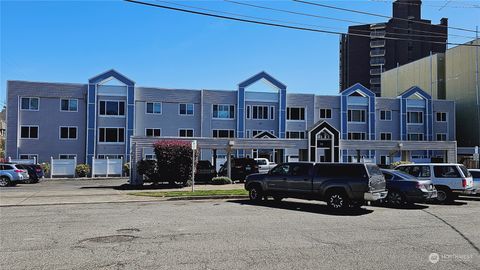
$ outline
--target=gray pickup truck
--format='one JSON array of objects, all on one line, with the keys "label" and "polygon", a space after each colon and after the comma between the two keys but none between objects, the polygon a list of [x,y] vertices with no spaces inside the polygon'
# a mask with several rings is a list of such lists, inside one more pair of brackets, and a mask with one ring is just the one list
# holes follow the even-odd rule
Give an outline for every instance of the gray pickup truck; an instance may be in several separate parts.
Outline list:
[{"label": "gray pickup truck", "polygon": [[328,206],[334,209],[338,209],[350,207],[360,207],[366,201],[373,201],[385,198],[387,194],[385,179],[377,165],[373,164],[353,163],[322,163],[294,162],[277,165],[266,174],[253,174],[248,176],[245,183],[245,189],[249,191],[249,199],[257,203],[268,196],[272,196],[277,202],[285,198],[295,198],[311,200],[321,200],[327,202]]}]

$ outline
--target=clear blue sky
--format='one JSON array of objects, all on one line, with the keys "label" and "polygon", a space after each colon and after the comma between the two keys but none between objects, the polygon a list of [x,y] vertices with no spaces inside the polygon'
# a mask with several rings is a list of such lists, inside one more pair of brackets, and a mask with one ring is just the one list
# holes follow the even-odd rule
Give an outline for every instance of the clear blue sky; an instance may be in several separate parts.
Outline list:
[{"label": "clear blue sky", "polygon": [[[86,83],[89,78],[108,69],[114,68],[134,80],[140,86],[150,86],[174,88],[215,89],[235,89],[238,83],[261,70],[266,71],[287,85],[290,92],[301,92],[321,94],[334,94],[338,92],[339,63],[339,36],[275,28],[186,14],[119,1],[55,1],[49,2],[1,1],[1,86],[0,101],[5,102],[6,80],[19,80]],[[422,16],[438,24],[441,17],[448,17],[450,25],[471,29],[480,24],[480,9],[458,7],[478,5],[478,1],[452,1],[443,9],[438,8],[447,1],[424,1]],[[348,23],[316,19],[249,8],[217,0],[213,1],[177,1],[177,3],[255,16],[335,28],[330,30],[346,31]],[[385,19],[315,7],[287,1],[257,1],[256,4],[364,22],[379,22]],[[391,15],[391,0],[359,1],[322,1],[322,3]],[[451,37],[450,42],[464,42],[469,39]],[[474,33],[450,31],[462,35],[474,35]]]}]

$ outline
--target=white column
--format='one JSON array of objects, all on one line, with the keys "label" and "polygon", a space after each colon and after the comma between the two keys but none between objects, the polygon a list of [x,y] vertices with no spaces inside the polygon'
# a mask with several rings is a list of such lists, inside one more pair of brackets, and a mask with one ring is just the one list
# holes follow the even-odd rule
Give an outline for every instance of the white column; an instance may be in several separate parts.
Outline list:
[{"label": "white column", "polygon": [[50,162],[51,160],[50,165],[50,178],[52,178],[53,174],[53,168],[54,170],[53,161],[53,157],[51,157]]},{"label": "white column", "polygon": [[107,155],[106,160],[106,177],[108,177],[109,166],[110,164],[109,165],[110,160],[109,162],[109,158]]}]

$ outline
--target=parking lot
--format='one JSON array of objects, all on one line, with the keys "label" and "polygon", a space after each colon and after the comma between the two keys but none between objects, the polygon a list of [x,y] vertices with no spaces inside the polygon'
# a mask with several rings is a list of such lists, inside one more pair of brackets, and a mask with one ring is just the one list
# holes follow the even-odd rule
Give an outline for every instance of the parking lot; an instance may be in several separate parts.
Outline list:
[{"label": "parking lot", "polygon": [[[480,214],[480,197],[462,197],[453,205],[420,205],[406,209],[396,209],[368,206],[359,211],[341,214],[330,212],[324,203],[290,200],[278,204],[271,201],[261,205],[254,205],[245,200],[164,201],[116,203],[92,203],[0,207],[1,269],[246,269],[321,269],[326,268],[357,269],[477,269],[480,265]],[[0,192],[1,197],[16,191]],[[101,197],[100,188],[94,190]],[[35,189],[33,185],[27,188]]]}]

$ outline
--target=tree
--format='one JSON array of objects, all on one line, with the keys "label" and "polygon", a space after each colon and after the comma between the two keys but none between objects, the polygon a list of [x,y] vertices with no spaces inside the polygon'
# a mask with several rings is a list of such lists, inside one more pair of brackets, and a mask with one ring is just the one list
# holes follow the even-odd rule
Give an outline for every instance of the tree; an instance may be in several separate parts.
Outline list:
[{"label": "tree", "polygon": [[192,178],[192,164],[193,152],[190,141],[174,140],[164,140],[154,143],[154,149],[157,161],[158,182],[168,182],[171,184],[181,183],[185,186]]}]

